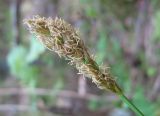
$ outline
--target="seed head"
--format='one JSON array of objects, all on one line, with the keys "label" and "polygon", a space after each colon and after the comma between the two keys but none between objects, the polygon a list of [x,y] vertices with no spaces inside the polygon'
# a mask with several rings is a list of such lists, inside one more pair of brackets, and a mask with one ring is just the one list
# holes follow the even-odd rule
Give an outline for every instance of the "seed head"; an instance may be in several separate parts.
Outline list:
[{"label": "seed head", "polygon": [[121,90],[117,84],[108,70],[101,69],[93,59],[88,52],[83,42],[78,33],[78,31],[69,24],[63,20],[59,18],[56,17],[55,19],[50,18],[46,18],[38,16],[36,16],[31,19],[28,19],[24,20],[24,25],[25,23],[28,27],[31,33],[35,35],[42,43],[44,46],[50,50],[55,51],[60,57],[62,56],[66,58],[66,59],[70,61],[69,64],[74,65],[79,71],[79,73],[92,79],[92,80],[99,88],[104,89],[110,90],[115,93],[121,93]]}]

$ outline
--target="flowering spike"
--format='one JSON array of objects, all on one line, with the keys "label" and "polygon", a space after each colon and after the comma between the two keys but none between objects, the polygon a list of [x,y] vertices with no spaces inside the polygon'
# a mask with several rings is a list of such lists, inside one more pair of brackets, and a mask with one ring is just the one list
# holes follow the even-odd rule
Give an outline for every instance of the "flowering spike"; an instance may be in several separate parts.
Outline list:
[{"label": "flowering spike", "polygon": [[92,80],[99,88],[104,89],[110,90],[115,93],[121,93],[121,90],[111,75],[109,71],[105,69],[101,69],[98,65],[93,59],[88,52],[83,42],[78,33],[78,31],[69,24],[63,20],[57,17],[55,19],[49,18],[39,17],[41,16],[36,16],[31,19],[28,19],[23,22],[28,26],[31,33],[35,34],[37,38],[41,41],[44,46],[50,50],[55,51],[60,57],[62,56],[66,58],[66,59],[70,61],[69,64],[74,65],[75,65],[77,69],[78,69],[80,74],[82,74],[91,78]]}]

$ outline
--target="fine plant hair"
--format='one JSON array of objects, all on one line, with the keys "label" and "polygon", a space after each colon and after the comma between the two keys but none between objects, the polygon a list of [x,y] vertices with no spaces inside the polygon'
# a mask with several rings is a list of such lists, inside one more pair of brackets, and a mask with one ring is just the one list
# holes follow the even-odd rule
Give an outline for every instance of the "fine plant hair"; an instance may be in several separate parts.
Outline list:
[{"label": "fine plant hair", "polygon": [[98,88],[106,90],[109,90],[115,93],[121,97],[123,101],[127,103],[131,108],[133,110],[138,114],[141,116],[143,116],[143,115],[128,99],[124,96],[122,91],[118,85],[110,72],[108,67],[106,68],[101,68],[95,61],[91,56],[85,46],[83,41],[80,36],[78,31],[69,24],[63,20],[59,18],[56,17],[55,19],[42,17],[38,16],[34,16],[33,18],[29,19],[25,19],[24,22],[28,27],[31,33],[35,35],[38,40],[47,48],[52,51],[56,52],[60,57],[63,57],[67,60],[69,60],[69,64],[74,65],[78,70],[80,74],[82,74],[86,77],[87,77],[91,78],[94,83],[96,84]]}]

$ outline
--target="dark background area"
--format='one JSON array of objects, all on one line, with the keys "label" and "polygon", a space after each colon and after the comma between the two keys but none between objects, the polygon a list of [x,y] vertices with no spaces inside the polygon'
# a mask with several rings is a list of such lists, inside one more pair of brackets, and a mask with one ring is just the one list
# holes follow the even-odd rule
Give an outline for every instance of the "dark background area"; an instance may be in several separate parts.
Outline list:
[{"label": "dark background area", "polygon": [[0,116],[133,116],[135,115],[115,94],[98,89],[94,83],[89,79],[77,74],[78,72],[75,68],[69,65],[67,61],[50,51],[45,49],[29,32],[23,23],[23,19],[27,18],[31,18],[35,15],[39,15],[43,17],[50,17],[55,18],[56,16],[60,17],[73,25],[74,27],[79,29],[81,37],[84,41],[91,54],[94,54],[96,60],[99,65],[109,66],[116,80],[130,100],[134,102],[137,107],[143,111],[146,116],[160,116],[160,43],[160,0],[0,0]]}]

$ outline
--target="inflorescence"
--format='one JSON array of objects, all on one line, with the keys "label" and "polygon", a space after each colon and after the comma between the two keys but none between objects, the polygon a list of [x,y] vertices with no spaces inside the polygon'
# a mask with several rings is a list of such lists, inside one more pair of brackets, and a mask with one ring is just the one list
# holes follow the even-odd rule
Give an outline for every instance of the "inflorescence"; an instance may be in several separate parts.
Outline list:
[{"label": "inflorescence", "polygon": [[121,93],[121,90],[114,79],[113,78],[109,70],[105,70],[101,68],[98,65],[93,59],[88,52],[83,42],[78,33],[78,31],[69,24],[63,20],[59,18],[56,17],[55,19],[50,18],[46,18],[38,16],[34,16],[32,19],[28,19],[24,20],[24,24],[26,24],[29,28],[30,32],[36,36],[42,43],[45,47],[52,51],[55,51],[60,57],[64,57],[65,59],[69,60],[69,64],[73,65],[78,69],[80,74],[82,74],[87,77],[91,78],[92,80],[99,88],[104,89],[110,90],[115,93]]}]

